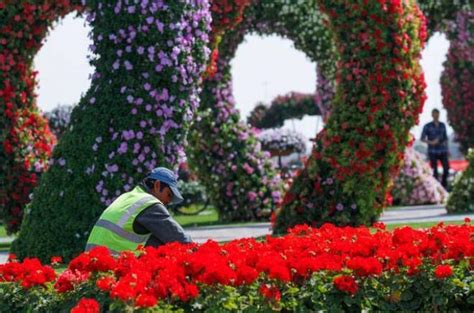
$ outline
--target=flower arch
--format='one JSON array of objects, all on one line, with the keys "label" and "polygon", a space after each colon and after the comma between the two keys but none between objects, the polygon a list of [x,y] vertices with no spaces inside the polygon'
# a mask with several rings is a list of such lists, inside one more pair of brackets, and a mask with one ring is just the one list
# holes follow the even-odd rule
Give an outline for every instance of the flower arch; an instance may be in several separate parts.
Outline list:
[{"label": "flower arch", "polygon": [[253,127],[264,129],[267,128],[274,128],[283,126],[286,120],[294,118],[301,119],[306,115],[314,116],[315,115],[321,115],[321,111],[316,102],[314,94],[305,94],[297,92],[291,92],[285,95],[276,97],[276,98],[272,100],[271,105],[259,104],[253,109],[246,121]]},{"label": "flower arch", "polygon": [[[28,9],[34,13],[25,21],[26,25],[44,24],[36,43],[37,49],[26,51],[26,70],[31,71],[31,61],[51,23],[69,12],[83,8],[92,29],[91,64],[96,68],[90,88],[72,112],[70,125],[54,150],[48,171],[44,173],[25,214],[21,231],[11,250],[20,257],[34,255],[45,260],[52,255],[62,255],[68,259],[82,250],[91,227],[105,207],[120,194],[129,190],[142,179],[145,173],[159,164],[174,168],[183,154],[187,128],[199,103],[199,83],[205,70],[210,51],[208,47],[211,20],[208,0],[158,1],[112,1],[90,0],[71,2],[67,0],[53,2],[36,0],[10,2],[2,9],[11,12],[8,22],[25,34],[38,32],[24,27],[22,23],[15,23],[16,15],[25,16],[25,3],[34,5]],[[18,49],[26,45],[16,34],[9,42],[11,49]],[[29,99],[33,102],[34,96],[31,92]]]},{"label": "flower arch", "polygon": [[[332,110],[332,102],[335,95],[335,81],[340,78],[335,76],[338,57],[330,33],[326,26],[328,22],[314,5],[312,1],[303,1],[296,4],[283,1],[262,1],[255,3],[245,12],[242,25],[235,30],[224,35],[222,39],[221,59],[216,81],[208,80],[205,85],[203,99],[204,113],[196,129],[206,129],[210,131],[204,135],[191,131],[192,145],[190,157],[201,177],[208,177],[203,179],[210,190],[223,196],[216,201],[219,207],[233,213],[249,208],[235,199],[251,190],[272,190],[277,186],[264,183],[270,181],[266,175],[263,181],[252,184],[241,183],[236,185],[228,182],[239,181],[239,176],[246,177],[245,171],[249,164],[248,159],[252,159],[258,164],[266,164],[259,153],[249,155],[248,151],[258,150],[258,146],[254,143],[252,134],[242,125],[235,126],[239,118],[234,106],[230,84],[231,79],[228,64],[235,52],[236,47],[242,40],[245,33],[253,31],[264,34],[276,33],[293,40],[296,47],[304,52],[317,64],[318,84],[314,100],[325,120]],[[448,4],[424,0],[418,2],[429,19],[427,32],[431,34],[438,30],[443,30],[446,22],[454,19],[456,12],[469,5],[467,1]],[[403,154],[398,152],[398,161],[386,161],[392,163],[389,172],[396,173]],[[387,189],[376,191],[380,200],[376,201],[379,207],[385,203],[383,194],[387,193]],[[396,2],[391,3],[379,2],[385,11],[389,6],[399,6],[403,4]],[[345,224],[347,220],[340,221],[324,217],[324,221],[328,220]],[[390,178],[384,178],[382,185],[389,184]],[[238,170],[243,164],[247,167],[242,172]],[[384,45],[378,37],[375,44]],[[412,116],[405,106],[404,114]],[[415,112],[413,121],[417,121],[417,113]],[[223,144],[231,142],[228,148]],[[364,223],[376,218],[378,214]],[[212,143],[216,151],[212,152]],[[401,140],[400,147],[405,144]],[[412,5],[405,2],[404,6]],[[377,32],[384,32],[379,28]],[[254,167],[260,169],[262,165]],[[381,108],[372,108],[377,111]],[[361,222],[351,221],[356,224]],[[312,109],[308,113],[313,114]],[[312,221],[313,217],[307,219]]]},{"label": "flower arch", "polygon": [[[424,17],[413,1],[384,3],[367,1],[361,7],[348,1],[335,4],[318,1],[321,11],[314,7],[314,1],[304,1],[290,7],[286,1],[262,1],[252,5],[245,11],[243,22],[235,29],[226,33],[222,38],[216,76],[204,82],[202,97],[202,115],[191,131],[190,141],[192,148],[190,158],[201,177],[208,176],[206,187],[216,197],[222,197],[214,200],[230,219],[239,214],[239,197],[247,191],[243,183],[236,186],[232,182],[240,182],[248,176],[240,170],[239,165],[245,171],[249,164],[246,159],[254,160],[257,169],[264,168],[264,156],[247,152],[260,150],[250,131],[239,122],[239,116],[233,104],[229,63],[246,32],[253,31],[266,34],[277,33],[293,40],[296,47],[310,56],[321,68],[326,78],[335,77],[339,87],[333,105],[334,118],[329,118],[326,129],[318,136],[312,157],[290,191],[285,197],[283,207],[276,224],[276,232],[285,231],[287,227],[295,224],[331,221],[340,224],[369,224],[376,219],[385,203],[385,195],[391,174],[398,171],[401,156],[407,141],[408,130],[416,121],[424,100],[424,79],[418,64],[419,53],[426,36]],[[266,191],[275,188],[268,182],[274,182],[273,178],[266,176],[261,182],[251,187]],[[362,57],[360,62],[347,54],[349,47],[363,56],[370,52],[374,57]],[[364,43],[362,50],[345,42],[349,36]],[[338,76],[334,76],[335,64],[338,64]],[[357,29],[351,33],[348,25],[353,25]],[[358,29],[363,26],[368,28],[367,33]],[[350,91],[349,86],[355,83],[357,87]],[[382,75],[382,71],[388,71],[389,75]],[[393,30],[389,25],[397,25]],[[406,82],[400,82],[401,76]]]},{"label": "flower arch", "polygon": [[264,218],[281,202],[281,187],[280,180],[269,160],[269,156],[262,151],[255,135],[248,126],[240,121],[240,113],[236,110],[232,92],[232,80],[229,64],[233,57],[239,44],[243,41],[245,34],[252,32],[263,34],[278,34],[293,41],[296,48],[306,53],[312,60],[316,61],[327,77],[334,76],[335,65],[334,48],[326,27],[323,23],[323,15],[316,9],[314,1],[301,1],[296,4],[287,0],[255,1],[244,11],[242,22],[231,30],[222,35],[220,45],[215,75],[204,81],[198,120],[192,126],[189,137],[188,159],[209,193],[212,201],[219,209],[224,220],[252,220]]},{"label": "flower arch", "polygon": [[[383,204],[390,174],[398,170],[400,154],[407,141],[407,131],[415,121],[423,101],[423,79],[417,61],[425,35],[423,18],[414,1],[363,1],[363,5],[348,1],[317,0],[319,11],[313,1],[302,1],[292,6],[288,0],[256,2],[246,10],[241,24],[237,25],[247,1],[230,2],[223,0],[212,3],[213,13],[223,19],[214,19],[211,37],[212,48],[220,47],[220,58],[215,48],[203,88],[203,109],[191,132],[191,161],[203,177],[211,177],[206,183],[222,208],[226,219],[246,219],[264,216],[280,198],[278,179],[247,126],[240,123],[238,113],[234,108],[230,86],[229,62],[246,32],[278,33],[293,40],[296,46],[318,63],[321,75],[328,83],[337,82],[337,90],[327,128],[318,136],[312,157],[284,200],[283,208],[276,221],[276,232],[298,223],[318,224],[328,220],[342,224],[369,223],[376,219]],[[91,88],[72,114],[70,128],[55,151],[50,170],[45,174],[28,210],[23,231],[12,249],[21,257],[34,254],[44,259],[55,253],[68,257],[81,250],[92,222],[105,206],[139,179],[140,173],[160,163],[173,166],[182,153],[187,127],[197,106],[198,83],[204,70],[209,52],[205,46],[210,32],[208,2],[200,0],[176,1],[172,3],[142,1],[139,5],[88,0],[80,3],[87,7],[95,44],[91,47],[97,56],[91,63],[97,67]],[[247,210],[238,207],[247,204],[248,191],[257,190],[257,201]],[[22,11],[23,2],[9,3],[2,9]],[[42,18],[45,1],[37,1],[34,7]],[[362,49],[347,41],[354,38],[363,42]],[[121,75],[132,78],[123,84],[117,78]],[[350,47],[361,59],[348,56]],[[57,5],[80,4],[64,0]],[[231,160],[236,167],[226,167]],[[6,21],[13,23],[16,14]],[[362,32],[358,27],[367,28],[369,32]],[[368,58],[363,51],[374,53]],[[233,178],[240,184],[230,185]],[[53,15],[49,23],[60,15]]]},{"label": "flower arch", "polygon": [[319,0],[320,9],[329,16],[329,28],[334,36],[340,59],[338,63],[336,95],[332,104],[332,112],[323,131],[317,136],[315,146],[305,168],[297,178],[284,200],[282,209],[276,218],[274,231],[278,233],[285,232],[289,226],[303,223],[315,225],[332,222],[342,225],[372,224],[378,217],[387,200],[386,195],[391,177],[399,170],[401,156],[408,141],[408,132],[417,120],[425,99],[424,91],[425,83],[419,62],[421,50],[427,35],[424,17],[415,1],[367,2],[360,5],[347,0],[335,4],[330,1]]}]

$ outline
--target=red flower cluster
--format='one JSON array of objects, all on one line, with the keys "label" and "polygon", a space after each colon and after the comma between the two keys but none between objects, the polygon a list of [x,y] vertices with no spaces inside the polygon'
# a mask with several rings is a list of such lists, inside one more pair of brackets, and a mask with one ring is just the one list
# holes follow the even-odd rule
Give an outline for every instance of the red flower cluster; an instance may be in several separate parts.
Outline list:
[{"label": "red flower cluster", "polygon": [[14,259],[10,259],[10,262],[6,264],[0,265],[0,282],[16,282],[20,283],[22,287],[27,289],[36,286],[43,286],[47,283],[55,280],[56,276],[54,269],[49,266],[42,265],[38,259],[31,259],[27,258],[21,264]]},{"label": "red flower cluster", "polygon": [[94,299],[84,298],[83,297],[73,309],[72,307],[71,313],[99,313],[100,311],[100,306],[98,302]]},{"label": "red flower cluster", "polygon": [[281,293],[277,287],[273,286],[267,286],[266,284],[262,284],[260,288],[260,293],[267,299],[271,301],[280,301],[281,297]]},{"label": "red flower cluster", "polygon": [[213,34],[220,34],[225,31],[231,29],[237,25],[242,21],[243,11],[244,13],[245,8],[251,4],[252,0],[216,0],[212,2],[211,9],[213,20],[212,24],[212,28]]},{"label": "red flower cluster", "polygon": [[[201,245],[172,243],[158,248],[145,248],[134,253],[125,251],[116,259],[111,256],[106,248],[99,247],[80,255],[71,261],[67,270],[55,281],[55,289],[60,293],[67,292],[86,282],[92,282],[100,291],[108,293],[110,297],[140,307],[153,307],[161,298],[186,302],[199,296],[201,288],[205,286],[224,285],[238,286],[258,284],[260,294],[269,301],[279,301],[282,296],[277,284],[292,282],[301,285],[316,272],[325,271],[334,275],[333,284],[336,289],[352,295],[356,294],[359,287],[357,281],[386,273],[399,273],[416,274],[424,266],[432,266],[435,277],[442,278],[452,276],[452,267],[440,263],[455,265],[464,259],[474,264],[474,243],[471,239],[474,233],[474,226],[467,224],[459,226],[446,226],[442,224],[426,230],[417,230],[405,227],[389,232],[380,227],[374,232],[367,228],[336,227],[326,223],[323,227],[316,229],[306,226],[298,226],[290,230],[288,235],[276,238],[268,237],[265,242],[249,239],[236,240],[222,245],[212,241]],[[55,279],[54,271],[49,266],[43,266],[36,260],[27,259],[22,263],[13,262],[0,266],[0,277],[1,281],[18,282],[26,288],[51,282]]]},{"label": "red flower cluster", "polygon": [[252,0],[214,0],[211,5],[212,21],[212,29],[210,37],[210,45],[212,49],[211,59],[204,75],[205,78],[209,77],[212,78],[217,71],[217,63],[219,55],[218,52],[218,48],[222,35],[227,31],[232,29],[239,24],[242,20],[245,8],[250,5]]},{"label": "red flower cluster", "polygon": [[452,276],[453,272],[451,266],[447,265],[440,265],[436,267],[435,272],[435,276],[440,279],[443,279]]},{"label": "red flower cluster", "polygon": [[29,195],[37,182],[37,175],[46,169],[48,160],[55,141],[54,135],[50,131],[47,121],[41,114],[36,106],[34,90],[36,85],[36,72],[31,69],[31,60],[40,48],[49,27],[54,21],[72,11],[79,9],[76,5],[72,5],[69,0],[59,1],[39,1],[44,4],[31,4],[31,1],[9,1],[0,8],[0,15],[2,22],[0,29],[0,113],[0,123],[4,136],[2,137],[3,153],[0,153],[0,180],[7,183],[0,185],[0,206],[3,210],[2,215],[5,219],[8,233],[13,233],[19,230],[23,214],[23,207],[29,200]]},{"label": "red flower cluster", "polygon": [[350,293],[348,294],[354,295],[357,293],[358,289],[358,285],[354,278],[352,276],[342,275],[343,276],[338,276],[333,279],[334,286],[339,290],[345,292]]}]

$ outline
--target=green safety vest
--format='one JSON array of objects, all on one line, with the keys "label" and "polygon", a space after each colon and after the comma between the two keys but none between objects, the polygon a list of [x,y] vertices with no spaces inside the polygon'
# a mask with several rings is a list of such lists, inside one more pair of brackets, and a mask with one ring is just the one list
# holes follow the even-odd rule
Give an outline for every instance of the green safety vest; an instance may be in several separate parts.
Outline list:
[{"label": "green safety vest", "polygon": [[149,194],[142,188],[138,186],[131,191],[123,194],[114,201],[102,214],[94,226],[88,239],[85,251],[88,251],[97,246],[104,246],[108,248],[112,255],[117,255],[122,251],[136,250],[139,245],[145,245],[151,234],[142,235],[134,232],[133,225],[135,218],[145,209],[154,204],[162,204],[157,198]]}]

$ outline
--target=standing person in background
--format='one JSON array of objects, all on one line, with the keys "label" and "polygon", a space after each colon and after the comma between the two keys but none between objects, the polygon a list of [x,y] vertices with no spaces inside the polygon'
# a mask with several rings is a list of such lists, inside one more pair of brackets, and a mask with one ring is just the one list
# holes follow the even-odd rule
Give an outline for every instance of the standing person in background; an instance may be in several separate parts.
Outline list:
[{"label": "standing person in background", "polygon": [[438,109],[432,109],[432,115],[433,121],[426,124],[423,128],[421,137],[421,141],[428,144],[428,155],[433,172],[433,176],[438,180],[438,161],[440,161],[443,167],[443,173],[441,183],[446,190],[447,188],[447,179],[449,172],[448,149],[448,138],[445,124],[439,121],[439,117],[440,113]]}]

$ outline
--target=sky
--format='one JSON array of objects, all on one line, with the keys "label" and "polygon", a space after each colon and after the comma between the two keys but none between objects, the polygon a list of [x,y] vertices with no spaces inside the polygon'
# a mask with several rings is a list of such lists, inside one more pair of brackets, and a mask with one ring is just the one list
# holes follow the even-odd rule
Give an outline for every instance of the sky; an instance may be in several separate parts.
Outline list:
[{"label": "sky", "polygon": [[[291,41],[277,36],[269,36],[263,37],[251,34],[246,36],[245,41],[239,47],[232,63],[233,87],[237,108],[241,111],[241,115],[244,120],[258,102],[268,103],[277,96],[293,91],[311,93],[315,92],[316,82],[315,63],[311,62],[303,53],[295,50]],[[45,44],[34,59],[34,67],[39,71],[38,98],[38,106],[44,111],[48,111],[60,104],[75,104],[79,102],[81,95],[86,92],[90,85],[90,75],[94,72],[87,59],[88,47],[91,43],[88,37],[90,29],[83,18],[77,18],[73,15],[68,15],[61,22],[57,24],[46,39]],[[436,107],[441,110],[441,120],[446,122],[446,111],[442,108],[441,88],[439,82],[449,44],[443,35],[435,34],[428,43],[423,53],[421,64],[425,72],[427,87],[426,91],[428,98],[420,119],[420,124],[412,129],[412,133],[418,138],[421,132],[422,125],[431,120],[431,110]],[[284,128],[297,130],[309,139],[313,137],[324,125],[319,117],[306,117],[301,120],[292,120],[285,123]],[[452,129],[448,126],[448,134],[452,133]]]}]

